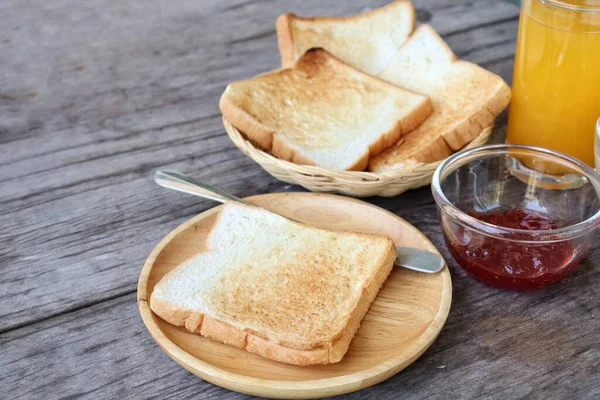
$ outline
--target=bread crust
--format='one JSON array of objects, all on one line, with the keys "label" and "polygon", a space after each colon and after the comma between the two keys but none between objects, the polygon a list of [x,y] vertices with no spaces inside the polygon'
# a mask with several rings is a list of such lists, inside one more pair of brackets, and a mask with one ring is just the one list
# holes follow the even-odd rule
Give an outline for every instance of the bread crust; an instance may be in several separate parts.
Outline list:
[{"label": "bread crust", "polygon": [[294,46],[294,41],[292,25],[293,20],[297,20],[326,23],[334,21],[341,21],[352,22],[365,17],[387,12],[390,9],[398,5],[398,3],[402,3],[410,7],[411,12],[410,29],[411,33],[414,29],[416,24],[416,17],[414,9],[410,0],[394,0],[384,6],[363,12],[359,14],[347,16],[300,17],[293,13],[280,14],[276,22],[276,31],[281,60],[282,68],[289,68],[293,66],[297,59],[303,54],[296,54]]},{"label": "bread crust", "polygon": [[283,68],[290,68],[295,64],[296,58],[293,41],[293,37],[291,25],[291,21],[298,16],[292,13],[286,13],[278,17],[276,23],[276,34],[280,51],[281,63]]},{"label": "bread crust", "polygon": [[347,351],[350,343],[359,327],[361,322],[391,270],[396,256],[396,249],[392,240],[388,238],[389,246],[388,252],[382,256],[378,270],[364,285],[362,289],[362,294],[353,309],[343,330],[328,342],[324,343],[276,343],[249,329],[241,329],[209,316],[176,306],[156,296],[153,291],[150,297],[150,308],[158,316],[172,325],[183,327],[187,330],[226,344],[234,346],[276,361],[301,366],[334,363],[340,361]]},{"label": "bread crust", "polygon": [[[290,146],[289,146],[285,140],[281,138],[277,135],[272,135],[272,144],[271,153],[276,157],[280,159],[285,160],[301,165],[311,165],[315,166],[318,164],[316,162],[300,153]],[[246,132],[242,130],[242,133],[247,136],[249,136]]]},{"label": "bread crust", "polygon": [[[451,155],[452,151],[442,136],[422,137],[419,132],[413,132],[405,136],[398,141],[396,145],[386,150],[378,156],[370,159],[368,167],[369,171],[375,171],[379,172],[386,171],[392,171],[395,169],[401,169],[418,165],[420,163],[431,163],[447,157]],[[413,141],[423,143],[414,147],[412,152],[408,153],[399,149],[407,141]]]},{"label": "bread crust", "polygon": [[[465,119],[460,121],[456,121],[452,128],[443,133],[442,136],[450,148],[455,151],[460,150],[474,139],[486,128],[494,124],[496,116],[502,112],[508,105],[511,99],[511,90],[502,79],[498,76],[498,83],[481,108]],[[457,61],[457,63],[468,63],[463,61]],[[496,74],[487,71],[492,75]]]},{"label": "bread crust", "polygon": [[244,110],[231,103],[226,95],[227,88],[222,96],[221,96],[219,105],[221,113],[225,116],[246,135],[264,149],[271,149],[273,145],[273,139],[276,132],[258,121]]}]

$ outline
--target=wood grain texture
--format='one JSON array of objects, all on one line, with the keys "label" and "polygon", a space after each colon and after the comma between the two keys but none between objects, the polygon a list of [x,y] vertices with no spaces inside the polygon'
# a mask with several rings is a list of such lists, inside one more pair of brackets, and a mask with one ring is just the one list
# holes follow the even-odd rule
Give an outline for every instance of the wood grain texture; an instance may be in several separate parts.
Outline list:
[{"label": "wood grain texture", "polygon": [[[427,349],[438,335],[446,319],[451,301],[451,280],[447,268],[437,274],[424,274],[400,268],[394,268],[379,291],[343,359],[338,363],[303,367],[275,362],[234,347],[218,343],[169,324],[152,313],[149,307],[150,296],[155,286],[166,274],[205,247],[205,241],[216,220],[221,207],[216,207],[189,220],[167,235],[151,253],[141,272],[138,287],[138,299],[140,311],[145,324],[157,343],[175,360],[191,372],[209,381],[240,392],[279,398],[315,398],[347,393],[371,386],[407,367]],[[392,238],[396,245],[420,248],[437,252],[432,243],[414,227],[386,211],[355,199],[318,193],[278,193],[255,196],[247,199],[252,203],[298,221],[321,228],[384,234]]]},{"label": "wood grain texture", "polygon": [[[229,142],[220,123],[217,100],[226,83],[278,66],[279,58],[274,34],[260,35],[266,29],[272,29],[277,14],[293,9],[300,14],[323,13],[355,13],[365,8],[360,2],[345,2],[343,6],[315,1],[292,4],[284,1],[231,3],[179,2],[176,10],[157,1],[143,13],[138,13],[142,3],[130,2],[123,6],[97,0],[82,7],[65,0],[49,2],[24,12],[18,2],[6,4],[8,24],[4,25],[0,42],[7,41],[0,59],[6,70],[0,91],[7,99],[0,102],[10,119],[1,120],[0,175],[0,222],[4,228],[0,238],[7,245],[0,258],[7,265],[0,286],[0,331],[133,291],[139,265],[164,231],[208,207],[208,203],[159,191],[150,180],[151,173],[158,168],[179,169],[215,183],[236,194],[246,195],[282,189],[286,186],[265,174]],[[482,20],[493,28],[497,22],[516,17],[517,8],[502,2],[484,7],[474,3],[416,1],[416,9],[432,8],[429,21],[455,44],[481,46],[466,58],[475,57],[486,47],[468,28],[482,29]],[[54,283],[67,274],[73,285],[57,289]],[[226,28],[239,19],[244,21],[244,30]],[[457,15],[472,14],[462,25],[456,22]],[[176,197],[181,202],[168,209],[163,206]],[[27,63],[34,56],[47,62]],[[95,285],[87,278],[94,273]],[[517,33],[505,27],[507,35]]]},{"label": "wood grain texture", "polygon": [[[234,398],[243,397],[200,381],[165,357],[144,332],[133,294],[142,263],[161,237],[185,220],[213,205],[208,202],[158,189],[151,181],[151,174],[158,168],[176,168],[243,196],[291,189],[269,176],[228,142],[218,114],[218,99],[227,82],[251,76],[279,65],[273,21],[281,12],[294,11],[300,15],[349,14],[384,4],[387,0],[338,2],[269,0],[131,0],[119,2],[104,0],[5,0],[0,3],[0,267],[0,393],[9,398],[50,398],[88,392],[87,398],[133,397]],[[417,362],[397,376],[349,398],[472,398],[599,398],[599,323],[600,249],[596,246],[582,265],[560,283],[542,291],[527,293],[507,292],[489,288],[469,278],[450,260],[454,287],[453,307],[439,340]],[[460,57],[479,63],[511,82],[518,8],[501,0],[414,0],[419,21],[432,24]],[[430,191],[425,188],[394,198],[368,200],[396,213],[418,227],[449,257],[442,242]],[[502,142],[506,121],[505,114],[497,122],[493,140]]]},{"label": "wood grain texture", "polygon": [[[540,292],[526,294],[489,288],[465,276],[463,271],[453,267],[454,298],[449,318],[439,337],[427,352],[406,370],[376,386],[344,397],[350,399],[396,399],[400,396],[407,399],[454,398],[550,398],[555,399],[596,398],[600,393],[597,383],[599,351],[597,344],[598,304],[580,293],[593,293],[597,294],[597,277],[590,262],[586,262],[560,283]],[[6,398],[45,398],[50,394],[95,399],[122,396],[133,398],[175,398],[192,399],[249,398],[203,382],[180,367],[165,355],[146,331],[138,314],[135,295],[131,294],[0,335],[0,383]],[[594,257],[600,256],[600,251],[595,251]]]}]

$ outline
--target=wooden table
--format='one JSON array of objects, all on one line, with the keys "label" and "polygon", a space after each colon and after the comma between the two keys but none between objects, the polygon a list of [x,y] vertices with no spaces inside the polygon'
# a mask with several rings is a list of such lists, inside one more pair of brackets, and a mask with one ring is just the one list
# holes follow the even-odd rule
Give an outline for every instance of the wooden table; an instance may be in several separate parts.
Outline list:
[{"label": "wooden table", "polygon": [[[136,282],[144,259],[163,236],[185,220],[215,204],[159,188],[151,181],[154,170],[165,168],[180,170],[218,185],[240,197],[269,192],[301,190],[275,180],[233,146],[225,134],[218,109],[218,99],[228,81],[252,76],[280,65],[273,23],[278,15],[291,10],[299,14],[348,14],[383,4],[386,0],[366,1],[203,0],[107,1],[47,0],[41,1],[4,0],[0,6],[0,397],[5,399],[70,397],[103,398],[241,398],[246,397],[202,381],[179,367],[159,349],[144,328],[136,307]],[[454,299],[448,322],[434,345],[409,368],[375,387],[347,396],[355,399],[504,398],[600,398],[600,248],[596,245],[582,265],[561,282],[543,290],[525,293],[492,289],[468,277],[451,259],[441,239],[435,207],[428,187],[393,198],[373,198],[368,200],[396,213],[421,229],[448,258],[453,279]],[[461,58],[473,61],[511,80],[519,8],[504,1],[415,0],[419,22],[432,24]],[[493,139],[501,142],[505,131],[506,115],[500,116]]]}]

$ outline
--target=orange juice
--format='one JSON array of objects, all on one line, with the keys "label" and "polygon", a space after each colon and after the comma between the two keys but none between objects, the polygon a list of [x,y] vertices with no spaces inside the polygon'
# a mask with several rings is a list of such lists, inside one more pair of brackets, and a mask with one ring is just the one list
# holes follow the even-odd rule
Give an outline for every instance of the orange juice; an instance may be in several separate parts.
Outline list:
[{"label": "orange juice", "polygon": [[507,143],[536,145],[567,153],[582,160],[590,165],[594,166],[594,136],[596,120],[600,117],[600,0],[524,0],[521,11],[513,83],[513,97],[510,109],[507,137]]}]

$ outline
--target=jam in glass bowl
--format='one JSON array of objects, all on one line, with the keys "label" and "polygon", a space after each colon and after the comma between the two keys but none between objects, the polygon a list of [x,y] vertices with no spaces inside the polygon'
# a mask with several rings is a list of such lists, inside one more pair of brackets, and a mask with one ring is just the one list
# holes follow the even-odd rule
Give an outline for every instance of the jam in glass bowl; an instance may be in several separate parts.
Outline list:
[{"label": "jam in glass bowl", "polygon": [[567,155],[538,147],[514,145],[489,145],[457,153],[446,160],[437,168],[432,181],[432,192],[437,205],[442,232],[448,248],[455,259],[470,275],[489,285],[509,289],[533,289],[546,286],[560,279],[576,266],[589,250],[600,225],[600,176],[589,166]]}]

